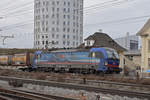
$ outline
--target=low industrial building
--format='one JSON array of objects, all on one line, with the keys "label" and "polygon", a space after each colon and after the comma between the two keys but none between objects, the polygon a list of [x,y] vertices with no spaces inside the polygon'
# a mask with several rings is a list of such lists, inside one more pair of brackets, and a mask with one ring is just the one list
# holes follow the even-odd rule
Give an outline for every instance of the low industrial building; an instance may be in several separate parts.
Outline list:
[{"label": "low industrial building", "polygon": [[139,37],[135,35],[130,35],[128,32],[125,37],[121,37],[114,40],[117,42],[117,43],[126,49],[130,51],[133,50],[133,51],[138,50],[139,46]]}]

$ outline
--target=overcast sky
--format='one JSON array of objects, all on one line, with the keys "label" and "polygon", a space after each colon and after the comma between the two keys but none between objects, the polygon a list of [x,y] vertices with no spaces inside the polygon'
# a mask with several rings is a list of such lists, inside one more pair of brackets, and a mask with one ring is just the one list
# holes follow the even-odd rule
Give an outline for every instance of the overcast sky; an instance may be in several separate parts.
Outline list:
[{"label": "overcast sky", "polygon": [[[120,37],[125,36],[127,32],[130,32],[130,34],[136,34],[142,27],[149,18],[150,14],[150,0],[98,0],[84,0],[84,5],[85,9],[84,14],[84,38],[92,34],[100,29],[101,29],[106,33],[112,37],[113,39]],[[0,31],[0,35],[10,35],[14,34],[15,38],[6,40],[6,45],[2,47],[2,40],[0,37],[0,47],[19,48],[32,48],[33,46],[33,1],[35,0],[3,0],[3,2],[0,2],[0,16],[5,17],[2,19],[0,19],[0,29],[3,31]],[[133,20],[128,20],[118,21],[123,19],[127,19],[130,18]],[[134,19],[132,18],[137,17],[139,18]],[[96,6],[91,6],[93,5],[98,5]],[[141,17],[141,16],[145,16],[146,17]]]}]

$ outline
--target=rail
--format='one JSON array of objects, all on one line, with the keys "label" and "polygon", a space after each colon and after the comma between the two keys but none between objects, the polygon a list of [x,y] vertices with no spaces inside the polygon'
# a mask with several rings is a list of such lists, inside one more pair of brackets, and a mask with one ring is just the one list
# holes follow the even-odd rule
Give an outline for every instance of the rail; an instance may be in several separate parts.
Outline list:
[{"label": "rail", "polygon": [[61,96],[57,96],[45,94],[42,94],[38,92],[34,92],[22,90],[16,89],[14,90],[27,93],[35,94],[36,95],[43,96],[49,98],[51,98],[55,100],[75,100],[75,99],[63,97]]},{"label": "rail", "polygon": [[22,81],[23,83],[30,84],[38,85],[47,86],[62,88],[69,89],[79,90],[83,90],[91,92],[99,92],[108,93],[114,95],[127,96],[131,97],[146,98],[150,99],[150,93],[144,93],[129,91],[122,90],[112,89],[107,89],[95,86],[91,86],[83,84],[78,85],[80,84],[66,83],[57,82],[49,81],[36,80],[30,79],[26,79],[11,77],[0,77],[0,80],[8,81],[12,80],[17,81]]},{"label": "rail", "polygon": [[0,100],[12,100],[8,98],[13,98],[19,100],[17,99],[22,100],[74,100],[76,99],[69,98],[58,96],[44,94],[40,94],[42,93],[28,91],[16,89],[8,89],[0,88]]},{"label": "rail", "polygon": [[19,91],[12,90],[8,89],[0,88],[0,95],[7,97],[13,98],[21,100],[51,100],[51,99],[44,97],[36,95],[29,93],[27,93]]},{"label": "rail", "polygon": [[[141,87],[150,88],[150,85],[137,84],[127,83],[117,82],[107,81],[97,80],[93,80],[79,79],[69,79],[65,78],[65,79],[62,78],[61,80],[58,81],[61,82],[62,79],[62,81],[63,82],[69,83],[73,83],[77,82],[75,83],[87,84],[91,84],[95,83],[100,84],[106,84],[117,85],[128,86]],[[56,81],[57,83],[58,79],[53,79],[55,78],[48,80],[50,81]]]},{"label": "rail", "polygon": [[0,100],[13,100],[13,99],[3,96],[0,96]]}]

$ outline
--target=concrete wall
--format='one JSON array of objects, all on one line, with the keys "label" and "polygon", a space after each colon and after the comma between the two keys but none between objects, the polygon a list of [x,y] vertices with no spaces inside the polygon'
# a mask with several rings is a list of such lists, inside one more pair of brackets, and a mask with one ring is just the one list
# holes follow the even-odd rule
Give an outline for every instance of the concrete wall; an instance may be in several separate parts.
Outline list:
[{"label": "concrete wall", "polygon": [[150,58],[150,52],[148,44],[149,45],[148,41],[149,43],[150,37],[150,36],[142,36],[142,50],[141,55],[142,53],[141,63],[142,71],[144,71],[144,72],[149,69],[150,69],[150,67],[148,63],[148,59]]},{"label": "concrete wall", "polygon": [[133,56],[133,61],[136,65],[137,66],[141,66],[141,56]]},{"label": "concrete wall", "polygon": [[[133,59],[135,60],[131,61],[128,57],[124,56],[124,55],[122,52],[120,55],[119,53],[120,62],[120,66],[119,67],[123,69],[122,73],[130,72],[128,73],[132,72],[133,74],[135,72],[137,67],[137,63],[133,62],[139,59],[137,58],[139,57],[134,57]],[[125,69],[127,70],[124,70]]]}]

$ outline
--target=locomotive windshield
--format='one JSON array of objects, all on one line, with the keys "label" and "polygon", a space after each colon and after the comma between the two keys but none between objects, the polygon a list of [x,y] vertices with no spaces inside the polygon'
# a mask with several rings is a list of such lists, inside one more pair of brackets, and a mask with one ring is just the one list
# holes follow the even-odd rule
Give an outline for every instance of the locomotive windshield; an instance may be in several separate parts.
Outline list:
[{"label": "locomotive windshield", "polygon": [[103,56],[102,52],[91,52],[89,55],[89,57],[96,58],[104,58],[104,54]]},{"label": "locomotive windshield", "polygon": [[37,54],[39,55],[36,55],[36,60],[40,60],[41,58],[41,54]]},{"label": "locomotive windshield", "polygon": [[108,58],[119,59],[118,53],[114,50],[112,49],[106,49],[107,55],[108,53]]}]

